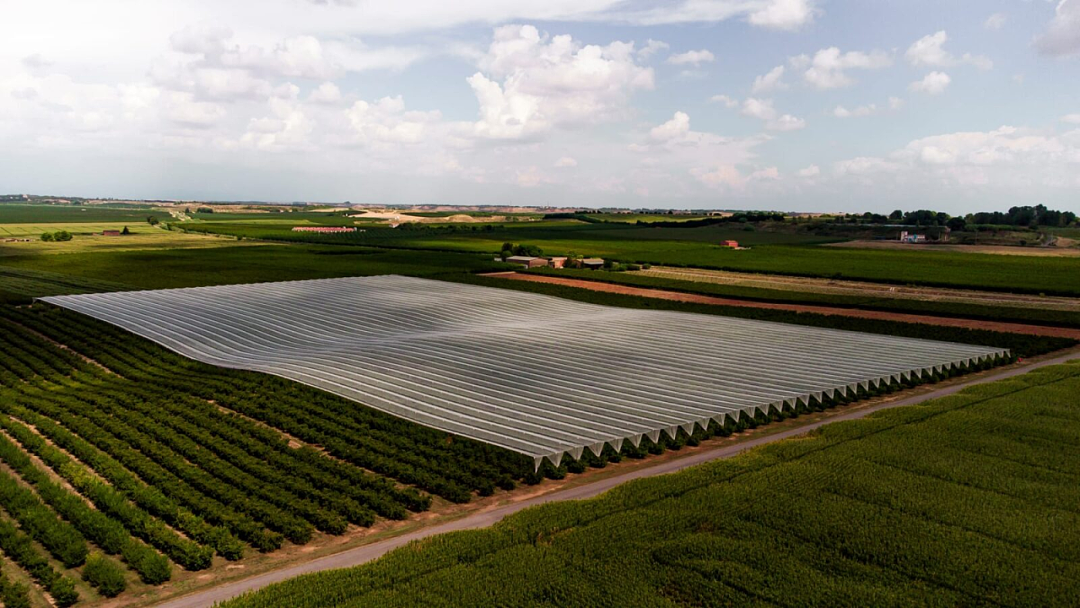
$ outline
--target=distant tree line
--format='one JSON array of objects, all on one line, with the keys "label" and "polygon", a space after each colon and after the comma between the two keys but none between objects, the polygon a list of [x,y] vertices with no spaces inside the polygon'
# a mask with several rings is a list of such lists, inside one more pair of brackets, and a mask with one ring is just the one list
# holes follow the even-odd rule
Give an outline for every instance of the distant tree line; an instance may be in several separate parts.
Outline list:
[{"label": "distant tree line", "polygon": [[[657,227],[691,228],[722,224],[737,223],[756,223],[768,221],[784,221],[786,215],[781,212],[739,212],[729,216],[713,216],[694,220],[650,221],[638,220],[635,224]],[[553,213],[544,215],[544,219],[573,219],[588,223],[603,224],[625,224],[629,223],[616,220],[610,220],[594,217],[586,212],[574,212],[572,213]]]},{"label": "distant tree line", "polygon": [[72,240],[73,236],[70,232],[64,230],[60,230],[55,232],[46,232],[41,235],[40,240],[47,242],[63,242]]},{"label": "distant tree line", "polygon": [[907,211],[896,209],[887,216],[868,212],[861,215],[839,216],[833,221],[839,223],[880,224],[896,224],[919,227],[941,227],[956,231],[965,230],[970,225],[995,225],[1014,226],[1020,228],[1063,227],[1076,224],[1078,214],[1068,211],[1051,210],[1041,204],[1034,206],[1013,206],[1006,212],[981,212],[968,214],[964,216],[951,216],[946,213],[927,209]]}]

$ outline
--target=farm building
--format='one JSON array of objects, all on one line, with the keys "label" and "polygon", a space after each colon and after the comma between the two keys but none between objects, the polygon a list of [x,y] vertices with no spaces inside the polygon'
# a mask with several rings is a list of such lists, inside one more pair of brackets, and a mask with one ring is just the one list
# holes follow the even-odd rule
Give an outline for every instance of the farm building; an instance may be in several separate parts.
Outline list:
[{"label": "farm building", "polygon": [[549,267],[554,268],[560,269],[565,267],[567,259],[566,257],[553,257],[549,259]]},{"label": "farm building", "polygon": [[528,256],[510,256],[504,260],[508,263],[521,265],[527,268],[544,267],[548,266],[548,260],[544,258]]},{"label": "farm building", "polygon": [[732,240],[725,240],[721,242],[721,246],[735,249],[739,249],[739,245],[738,241]]},{"label": "farm building", "polygon": [[101,234],[103,235],[101,236],[121,236],[121,231],[117,230],[103,230]]},{"label": "farm building", "polygon": [[292,228],[292,231],[297,232],[331,233],[349,233],[356,232],[357,228],[353,227],[337,226],[299,226]]},{"label": "farm building", "polygon": [[601,258],[586,258],[581,260],[581,267],[594,270],[604,268],[604,260]]},{"label": "farm building", "polygon": [[[394,275],[47,297],[42,300],[112,323],[194,359],[215,365],[270,373],[316,387],[401,418],[528,455],[538,467],[545,457],[557,466],[566,454],[578,459],[586,449],[598,455],[607,444],[618,451],[626,440],[636,447],[645,436],[656,442],[662,432],[672,437],[732,419],[819,402],[1009,355],[1005,349],[691,313],[606,307],[538,294]],[[529,365],[506,365],[527,353]],[[348,307],[326,306],[333,302],[348,302]]]}]

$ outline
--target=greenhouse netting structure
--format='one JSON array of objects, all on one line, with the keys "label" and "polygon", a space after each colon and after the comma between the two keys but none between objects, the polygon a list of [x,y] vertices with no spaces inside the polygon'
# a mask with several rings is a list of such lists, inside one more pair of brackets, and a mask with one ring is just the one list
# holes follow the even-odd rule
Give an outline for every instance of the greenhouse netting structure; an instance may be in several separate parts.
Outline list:
[{"label": "greenhouse netting structure", "polygon": [[507,448],[558,465],[567,453],[576,459],[587,449],[598,455],[607,444],[618,450],[624,443],[707,427],[710,422],[782,409],[1009,355],[1003,349],[689,313],[608,307],[523,292],[401,276],[379,276],[49,297],[43,300],[114,324],[189,357],[213,365],[270,373],[319,388],[416,423]]}]

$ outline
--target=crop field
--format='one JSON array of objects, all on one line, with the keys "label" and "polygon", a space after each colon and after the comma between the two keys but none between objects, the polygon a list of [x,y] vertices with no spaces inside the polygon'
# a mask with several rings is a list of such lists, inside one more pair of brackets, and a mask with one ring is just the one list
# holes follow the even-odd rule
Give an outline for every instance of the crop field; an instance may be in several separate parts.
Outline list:
[{"label": "crop field", "polygon": [[[208,248],[237,245],[236,239],[226,237],[167,230],[144,224],[72,224],[6,225],[10,227],[33,226],[28,230],[15,230],[13,234],[0,234],[0,258],[54,254],[98,253],[143,250],[176,250]],[[65,230],[73,234],[72,240],[60,242],[54,241],[40,241],[40,235],[44,232],[54,232],[58,230]],[[100,236],[102,229],[122,231],[127,226],[131,234],[119,236]],[[28,242],[14,242],[6,243],[2,240],[11,236],[22,239],[32,239]],[[247,241],[241,245],[263,245],[263,242]]]},{"label": "crop field", "polygon": [[432,606],[522,606],[542,604],[589,606],[1077,606],[1080,594],[1080,440],[1080,364],[1075,362],[972,388],[922,405],[887,410],[860,421],[831,424],[806,437],[779,442],[730,459],[619,486],[594,500],[553,503],[516,514],[487,529],[443,535],[412,544],[366,566],[303,576],[226,603],[226,608]]},{"label": "crop field", "polygon": [[0,225],[19,223],[41,224],[48,223],[146,223],[148,216],[154,216],[160,221],[167,221],[170,217],[169,212],[147,209],[122,209],[91,206],[4,203],[0,203]]},{"label": "crop field", "polygon": [[765,416],[802,406],[818,406],[880,387],[1003,360],[1010,354],[1004,349],[706,316],[602,307],[524,293],[400,276],[369,277],[52,297],[45,301],[109,322],[204,363],[270,373],[308,384],[413,422],[515,451],[531,458],[537,470],[545,458],[558,468],[566,454],[578,461],[586,448],[599,458],[608,447],[618,453],[626,440],[637,448],[644,436],[657,443],[662,432],[671,440],[745,417]]},{"label": "crop field", "polygon": [[31,222],[0,224],[0,238],[7,237],[38,237],[45,232],[66,231],[76,235],[88,235],[92,233],[99,233],[105,230],[121,230],[126,226],[131,232],[142,233],[149,233],[161,230],[149,225],[144,217],[141,221],[128,224],[109,222],[69,222],[55,223]]},{"label": "crop field", "polygon": [[526,273],[594,281],[763,302],[818,305],[930,315],[1072,327],[1080,327],[1080,300],[1061,297],[968,291],[912,286],[892,286],[876,283],[858,282],[670,267],[653,267],[647,270],[620,272],[542,268],[530,269]]},{"label": "crop field", "polygon": [[0,266],[0,293],[5,293],[28,297],[89,293],[104,291],[115,291],[127,289],[124,285],[108,281],[90,280],[63,274],[28,270],[21,270]]},{"label": "crop field", "polygon": [[[537,245],[548,255],[573,253],[631,262],[810,277],[839,278],[876,282],[1080,297],[1080,258],[1009,256],[929,250],[865,250],[818,246],[838,239],[797,233],[754,230],[724,225],[691,228],[635,226],[557,221],[552,225],[511,224],[450,229],[433,228],[412,230],[371,228],[360,234],[315,236],[292,234],[285,228],[236,224],[192,224],[189,229],[262,239],[485,253],[497,254],[505,241]],[[718,246],[719,241],[733,238],[752,249],[737,251]]]},{"label": "crop field", "polygon": [[[424,276],[440,274],[505,270],[508,265],[492,262],[492,256],[403,250],[384,250],[361,247],[336,247],[312,245],[274,245],[259,243],[260,247],[250,247],[246,241],[238,243],[211,237],[191,236],[220,242],[218,247],[197,249],[153,249],[130,251],[86,252],[61,255],[23,255],[0,259],[0,271],[9,270],[43,272],[89,280],[123,284],[129,288],[154,289],[271,281],[385,274],[401,274]],[[55,292],[28,295],[54,295]]]},{"label": "crop field", "polygon": [[[10,561],[3,570],[17,569],[58,606],[115,595],[130,587],[135,593],[258,552],[273,552],[287,544],[306,544],[319,534],[331,536],[427,510],[435,498],[456,503],[511,487],[534,470],[529,459],[460,437],[447,442],[447,435],[391,417],[314,389],[271,376],[207,366],[178,356],[115,327],[58,308],[42,305],[0,309],[0,456],[0,549]],[[14,604],[0,587],[5,606]]]}]

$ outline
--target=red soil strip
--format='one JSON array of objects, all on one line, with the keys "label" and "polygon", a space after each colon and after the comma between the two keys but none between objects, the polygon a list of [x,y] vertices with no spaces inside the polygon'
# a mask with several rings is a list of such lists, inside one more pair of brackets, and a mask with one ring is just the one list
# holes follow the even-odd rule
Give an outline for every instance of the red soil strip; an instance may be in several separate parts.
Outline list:
[{"label": "red soil strip", "polygon": [[558,285],[602,292],[703,304],[788,311],[923,324],[1033,335],[1068,338],[1080,340],[1080,329],[1075,329],[1014,323],[866,310],[824,306],[758,302],[697,294],[686,293],[570,278],[505,272],[482,275],[505,279]]}]

